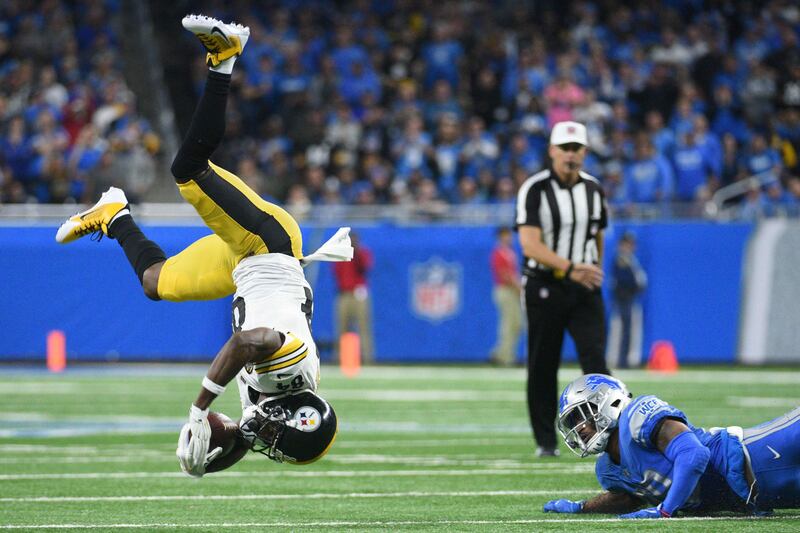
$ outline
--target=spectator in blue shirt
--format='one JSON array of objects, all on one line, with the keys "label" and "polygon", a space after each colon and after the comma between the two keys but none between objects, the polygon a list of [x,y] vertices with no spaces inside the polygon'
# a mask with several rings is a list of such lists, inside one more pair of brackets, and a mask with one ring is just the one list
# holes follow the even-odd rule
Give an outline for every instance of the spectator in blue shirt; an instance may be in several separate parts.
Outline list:
[{"label": "spectator in blue shirt", "polygon": [[760,21],[750,20],[748,22],[749,26],[746,30],[744,36],[737,39],[733,47],[738,60],[746,64],[760,61],[769,53],[770,49],[769,45],[763,35]]},{"label": "spectator in blue shirt", "polygon": [[781,172],[782,166],[781,159],[777,151],[769,146],[765,134],[758,132],[753,135],[747,152],[744,159],[747,171],[751,174],[771,174],[772,179],[777,179]]},{"label": "spectator in blue shirt", "polygon": [[747,75],[747,70],[746,63],[740,63],[733,54],[727,54],[722,61],[722,70],[716,74],[712,82],[715,91],[719,86],[727,86],[733,94],[738,94],[742,88]]},{"label": "spectator in blue shirt", "polygon": [[457,88],[459,83],[459,69],[464,53],[462,46],[457,40],[451,38],[449,26],[444,22],[439,22],[433,28],[433,41],[423,49],[422,55],[425,65],[424,87],[430,90],[436,80],[442,79],[448,82],[453,88]]},{"label": "spectator in blue shirt", "polygon": [[635,160],[624,165],[623,176],[627,195],[626,200],[631,203],[653,203],[670,200],[672,195],[674,180],[673,172],[668,161],[661,154],[656,154],[649,138],[646,134],[639,134],[636,143]]},{"label": "spectator in blue shirt", "polygon": [[337,71],[340,76],[348,76],[352,70],[353,63],[359,62],[366,64],[369,60],[368,54],[365,48],[354,41],[353,27],[348,23],[343,23],[336,29],[335,36],[335,47],[331,55]]},{"label": "spectator in blue shirt", "polygon": [[464,174],[474,177],[476,177],[480,169],[484,167],[494,168],[500,154],[500,148],[497,138],[491,133],[486,131],[484,120],[477,116],[473,116],[469,121],[466,138],[462,147],[460,159],[464,166]]},{"label": "spectator in blue shirt", "polygon": [[611,160],[603,166],[603,187],[608,203],[616,208],[625,208],[627,203],[627,198],[628,194],[626,190],[623,175],[623,166],[618,160]]},{"label": "spectator in blue shirt", "polygon": [[684,134],[676,147],[673,158],[676,185],[675,200],[687,202],[708,199],[711,188],[710,183],[714,178],[714,174],[711,165],[701,147],[696,143],[695,134],[691,131]]},{"label": "spectator in blue shirt", "polygon": [[542,94],[544,90],[553,80],[553,76],[546,63],[547,55],[543,42],[540,40],[529,49],[524,50],[520,55],[520,74],[527,88],[535,94]]},{"label": "spectator in blue shirt", "polygon": [[30,172],[31,163],[34,156],[34,152],[32,142],[27,130],[25,122],[21,116],[15,116],[9,121],[6,132],[0,138],[0,160],[3,160],[10,168],[14,177],[19,181],[23,182],[33,178]]},{"label": "spectator in blue shirt", "polygon": [[342,97],[348,104],[354,107],[359,106],[363,99],[365,94],[370,94],[375,101],[380,100],[381,96],[381,85],[380,80],[373,70],[367,66],[364,62],[356,60],[350,64],[350,73],[340,78],[339,92]]},{"label": "spectator in blue shirt", "polygon": [[693,130],[693,122],[697,114],[693,108],[692,102],[689,98],[681,97],[678,101],[671,119],[670,120],[670,129],[675,133],[676,137],[680,137],[684,133]]},{"label": "spectator in blue shirt", "polygon": [[276,80],[276,87],[283,108],[292,107],[296,100],[298,100],[310,89],[312,80],[310,75],[304,71],[300,56],[298,51],[294,50],[286,55],[286,62],[280,74]]},{"label": "spectator in blue shirt", "polygon": [[721,171],[722,151],[722,145],[719,137],[709,129],[708,119],[703,115],[699,114],[695,116],[693,123],[693,131],[694,141],[702,151],[715,176],[719,176]]},{"label": "spectator in blue shirt", "polygon": [[716,135],[721,137],[728,133],[732,134],[739,143],[743,144],[749,141],[750,132],[745,121],[741,118],[738,107],[734,105],[733,98],[733,93],[730,87],[726,85],[720,85],[714,91],[714,100],[715,106],[711,128]]},{"label": "spectator in blue shirt", "polygon": [[429,129],[433,129],[436,125],[440,123],[440,119],[445,115],[454,117],[458,120],[463,119],[463,113],[460,105],[454,96],[451,85],[446,80],[437,80],[434,85],[432,99],[425,106],[425,112],[424,116],[426,125]]},{"label": "spectator in blue shirt", "polygon": [[459,130],[459,122],[456,116],[446,114],[440,118],[434,152],[434,160],[436,164],[439,192],[446,198],[454,198],[460,167],[459,159],[463,142]]},{"label": "spectator in blue shirt", "polygon": [[647,131],[650,135],[651,141],[656,151],[666,157],[671,157],[674,149],[675,141],[675,135],[673,131],[665,126],[663,117],[658,110],[652,110],[647,113],[645,118]]},{"label": "spectator in blue shirt", "polygon": [[274,70],[273,59],[268,55],[264,54],[259,59],[256,68],[248,71],[243,81],[240,94],[241,98],[240,103],[243,110],[242,116],[245,129],[248,133],[255,134],[262,123],[270,112],[276,107],[277,99],[277,92],[275,86],[278,77]]},{"label": "spectator in blue shirt", "polygon": [[392,125],[398,128],[403,128],[405,122],[410,116],[417,115],[422,115],[424,110],[423,103],[419,98],[417,84],[411,80],[405,80],[398,85],[397,94],[392,100],[391,117]]},{"label": "spectator in blue shirt", "polygon": [[432,138],[424,129],[423,119],[418,115],[412,115],[406,121],[402,136],[394,142],[391,149],[396,166],[396,177],[403,180],[408,180],[414,171],[419,171],[424,177],[430,177],[432,173],[428,161],[432,145]]},{"label": "spectator in blue shirt", "polygon": [[726,133],[723,138],[723,150],[721,160],[719,182],[720,187],[725,187],[745,177],[746,172],[743,167],[742,158],[739,148],[739,144],[734,136],[730,133]]},{"label": "spectator in blue shirt", "polygon": [[512,136],[500,160],[498,170],[501,175],[510,175],[514,167],[520,167],[525,169],[528,174],[533,174],[537,169],[542,167],[542,161],[540,153],[532,149],[526,135],[522,132],[518,132]]}]

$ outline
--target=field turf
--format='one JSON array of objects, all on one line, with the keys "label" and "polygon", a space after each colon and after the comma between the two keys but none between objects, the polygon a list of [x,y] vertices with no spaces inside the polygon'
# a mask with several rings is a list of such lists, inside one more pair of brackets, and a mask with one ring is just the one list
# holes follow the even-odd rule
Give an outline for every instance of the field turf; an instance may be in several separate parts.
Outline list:
[{"label": "field turf", "polygon": [[[527,416],[524,370],[481,367],[398,366],[365,368],[358,378],[344,378],[335,367],[323,367],[320,393],[333,404],[340,418],[339,436],[329,455],[310,466],[279,465],[253,453],[229,470],[197,480],[181,475],[174,453],[178,433],[206,366],[112,365],[72,368],[60,376],[29,368],[0,367],[0,530],[47,531],[258,531],[629,531],[800,531],[800,510],[781,511],[768,520],[736,516],[695,517],[653,521],[622,521],[612,516],[544,514],[542,503],[553,498],[581,499],[598,492],[591,459],[580,460],[563,447],[560,459],[536,459]],[[638,371],[618,372],[635,394],[654,393],[684,410],[696,426],[756,425],[798,405],[799,370],[683,369],[676,375],[659,375]],[[233,385],[212,407],[238,419],[238,395]],[[578,375],[573,367],[561,370],[562,385]]]}]

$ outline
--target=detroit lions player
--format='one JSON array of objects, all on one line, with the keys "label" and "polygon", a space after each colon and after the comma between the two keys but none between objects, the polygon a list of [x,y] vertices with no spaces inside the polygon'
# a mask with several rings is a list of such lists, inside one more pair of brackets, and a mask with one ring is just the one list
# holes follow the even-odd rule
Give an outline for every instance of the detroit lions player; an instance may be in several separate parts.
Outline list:
[{"label": "detroit lions player", "polygon": [[237,176],[208,160],[222,140],[225,127],[225,112],[233,66],[249,39],[249,27],[191,14],[183,19],[183,27],[195,34],[207,50],[208,78],[188,133],[171,167],[181,195],[192,204],[213,234],[199,240],[169,259],[156,243],[147,239],[131,217],[123,190],[111,187],[93,207],[68,219],[57,231],[56,240],[65,244],[93,232],[101,232],[120,244],[134,269],[147,296],[155,300],[183,301],[221,298],[233,294],[233,334],[214,359],[189,412],[189,420],[180,433],[177,453],[183,472],[196,477],[230,466],[233,457],[220,465],[222,447],[209,450],[211,431],[208,419],[209,406],[234,378],[239,389],[243,412],[240,431],[253,450],[262,452],[273,460],[303,465],[324,456],[335,438],[337,423],[335,413],[327,402],[315,394],[319,379],[319,359],[309,326],[313,309],[312,293],[301,266],[311,260],[348,260],[353,257],[347,228],[342,228],[314,254],[303,255],[301,230],[292,216],[279,206],[263,200]]},{"label": "detroit lions player", "polygon": [[566,387],[560,398],[558,427],[568,446],[581,457],[600,453],[595,470],[600,485],[606,491],[585,501],[553,500],[544,505],[544,512],[573,513],[623,513],[620,518],[668,518],[679,512],[704,513],[718,511],[749,512],[758,515],[770,514],[774,508],[800,508],[800,408],[753,428],[730,427],[705,429],[692,426],[683,412],[651,394],[633,399],[623,382],[603,374],[589,374],[579,378]]}]

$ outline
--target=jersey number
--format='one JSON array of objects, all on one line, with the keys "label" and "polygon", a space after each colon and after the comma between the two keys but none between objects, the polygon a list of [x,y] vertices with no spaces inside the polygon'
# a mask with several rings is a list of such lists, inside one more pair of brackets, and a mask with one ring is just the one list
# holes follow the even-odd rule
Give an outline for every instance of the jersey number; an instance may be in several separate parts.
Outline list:
[{"label": "jersey number", "polygon": [[238,332],[242,330],[242,327],[245,321],[245,303],[244,298],[240,296],[235,299],[232,304],[232,327],[234,332]]},{"label": "jersey number", "polygon": [[658,501],[663,500],[663,496],[670,488],[672,480],[657,471],[648,469],[644,473],[642,482],[639,485],[640,489],[636,492],[641,496],[646,498],[651,497]]},{"label": "jersey number", "polygon": [[[235,332],[241,331],[246,318],[244,298],[240,296],[235,299],[232,304],[232,327]],[[305,300],[300,307],[306,318],[310,329],[313,315],[313,295],[311,289],[304,286]]]},{"label": "jersey number", "polygon": [[304,380],[302,375],[296,375],[290,383],[277,383],[276,386],[279,390],[297,389],[303,388],[304,384]]}]

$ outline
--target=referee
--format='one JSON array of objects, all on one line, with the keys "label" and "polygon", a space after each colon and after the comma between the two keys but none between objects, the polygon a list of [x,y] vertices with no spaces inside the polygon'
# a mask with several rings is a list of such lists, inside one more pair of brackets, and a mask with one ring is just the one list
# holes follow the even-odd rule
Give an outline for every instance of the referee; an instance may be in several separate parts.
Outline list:
[{"label": "referee", "polygon": [[549,167],[528,178],[521,186],[517,198],[516,223],[524,259],[523,273],[524,299],[528,323],[528,371],[527,394],[530,420],[540,456],[558,456],[555,423],[557,414],[558,372],[565,329],[569,331],[575,343],[583,373],[610,373],[604,360],[605,342],[605,313],[600,289],[604,272],[600,269],[603,247],[603,230],[607,225],[606,204],[602,188],[597,179],[581,170],[587,150],[587,135],[585,126],[575,122],[558,122],[552,129],[548,151],[551,162]]}]

